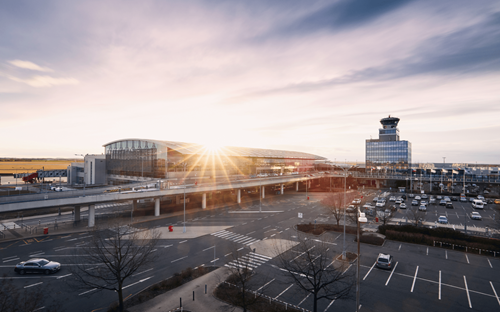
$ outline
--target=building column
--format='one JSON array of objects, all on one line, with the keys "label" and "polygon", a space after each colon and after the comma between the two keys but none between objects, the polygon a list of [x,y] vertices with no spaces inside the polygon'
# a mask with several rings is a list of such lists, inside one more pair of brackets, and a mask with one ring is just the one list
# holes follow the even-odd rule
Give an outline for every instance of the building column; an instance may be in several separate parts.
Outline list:
[{"label": "building column", "polygon": [[80,206],[75,206],[74,209],[74,221],[80,221]]},{"label": "building column", "polygon": [[376,184],[376,188],[379,189],[380,189],[380,180],[375,180]]},{"label": "building column", "polygon": [[296,185],[296,192],[300,191],[299,190],[299,183],[297,180]]},{"label": "building column", "polygon": [[261,186],[261,190],[262,198],[265,198],[265,186]]},{"label": "building column", "polygon": [[237,202],[238,204],[241,203],[241,189],[238,189],[237,192]]},{"label": "building column", "polygon": [[284,193],[284,184],[281,184],[281,190],[280,194],[283,195]]},{"label": "building column", "polygon": [[180,204],[180,195],[176,195],[176,203],[177,205]]},{"label": "building column", "polygon": [[206,209],[206,193],[203,193],[202,196],[202,209]]},{"label": "building column", "polygon": [[160,216],[160,198],[155,198],[155,215],[156,217]]},{"label": "building column", "polygon": [[133,200],[132,203],[133,201],[133,211],[137,210],[137,200]]},{"label": "building column", "polygon": [[95,223],[95,205],[89,205],[88,210],[88,226],[89,228],[94,227]]}]

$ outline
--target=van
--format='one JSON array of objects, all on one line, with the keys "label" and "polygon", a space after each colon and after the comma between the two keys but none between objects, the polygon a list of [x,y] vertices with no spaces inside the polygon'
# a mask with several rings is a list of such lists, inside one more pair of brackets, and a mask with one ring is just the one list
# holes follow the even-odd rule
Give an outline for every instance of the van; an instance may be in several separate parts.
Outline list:
[{"label": "van", "polygon": [[496,204],[500,204],[500,199],[495,199],[494,202]]},{"label": "van", "polygon": [[483,204],[482,200],[480,200],[474,199],[472,203],[472,207],[478,209],[482,209],[484,208],[484,204]]}]

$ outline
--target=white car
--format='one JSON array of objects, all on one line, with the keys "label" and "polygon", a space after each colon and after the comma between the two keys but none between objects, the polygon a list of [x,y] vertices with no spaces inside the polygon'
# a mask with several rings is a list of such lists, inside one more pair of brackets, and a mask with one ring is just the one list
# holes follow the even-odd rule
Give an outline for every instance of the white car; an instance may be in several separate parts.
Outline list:
[{"label": "white car", "polygon": [[399,204],[403,203],[403,200],[401,199],[397,199],[395,202],[395,204]]},{"label": "white car", "polygon": [[406,209],[407,207],[405,203],[401,203],[399,207],[402,209]]},{"label": "white car", "polygon": [[382,200],[379,200],[378,202],[377,200],[376,207],[384,207],[386,203],[386,202]]},{"label": "white car", "polygon": [[476,220],[480,220],[482,219],[481,215],[477,212],[472,212],[471,215],[471,219]]},{"label": "white car", "polygon": [[427,194],[422,194],[421,198],[423,199],[427,199],[428,198]]},{"label": "white car", "polygon": [[445,224],[449,223],[448,222],[447,217],[445,216],[440,216],[438,219],[438,223]]},{"label": "white car", "polygon": [[427,201],[423,200],[419,203],[422,205],[426,205],[427,206],[428,205]]},{"label": "white car", "polygon": [[426,211],[427,209],[425,205],[420,205],[419,210],[422,211]]},{"label": "white car", "polygon": [[355,204],[360,204],[361,203],[361,199],[355,199],[355,201],[354,199],[352,203]]},{"label": "white car", "polygon": [[415,200],[421,200],[421,197],[419,196],[415,196]]},{"label": "white car", "polygon": [[465,197],[461,197],[460,200],[462,202],[466,202],[467,200],[467,198]]},{"label": "white car", "polygon": [[395,196],[391,196],[389,200],[390,201],[396,201],[396,197]]}]

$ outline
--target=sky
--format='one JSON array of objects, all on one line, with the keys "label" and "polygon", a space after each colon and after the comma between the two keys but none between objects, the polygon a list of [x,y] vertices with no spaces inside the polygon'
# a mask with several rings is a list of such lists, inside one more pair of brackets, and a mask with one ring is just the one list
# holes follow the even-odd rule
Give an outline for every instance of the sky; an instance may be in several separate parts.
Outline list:
[{"label": "sky", "polygon": [[136,138],[288,150],[312,153],[337,161],[365,161],[365,139],[378,138],[379,120],[390,115],[401,118],[399,125],[401,139],[412,142],[414,162],[455,162],[500,163],[500,1],[427,0],[241,1],[237,0],[151,1],[2,1],[0,14],[0,157],[72,157],[76,154],[101,154],[105,143],[121,139]]}]

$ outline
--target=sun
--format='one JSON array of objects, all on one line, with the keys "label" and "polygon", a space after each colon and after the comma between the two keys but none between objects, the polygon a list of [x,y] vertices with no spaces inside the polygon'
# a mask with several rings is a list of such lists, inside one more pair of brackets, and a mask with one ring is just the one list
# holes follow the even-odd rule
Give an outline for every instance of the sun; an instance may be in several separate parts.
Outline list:
[{"label": "sun", "polygon": [[219,153],[222,147],[222,145],[216,142],[212,141],[210,142],[206,142],[204,145],[204,146],[207,151],[208,152],[213,154],[214,153]]}]

